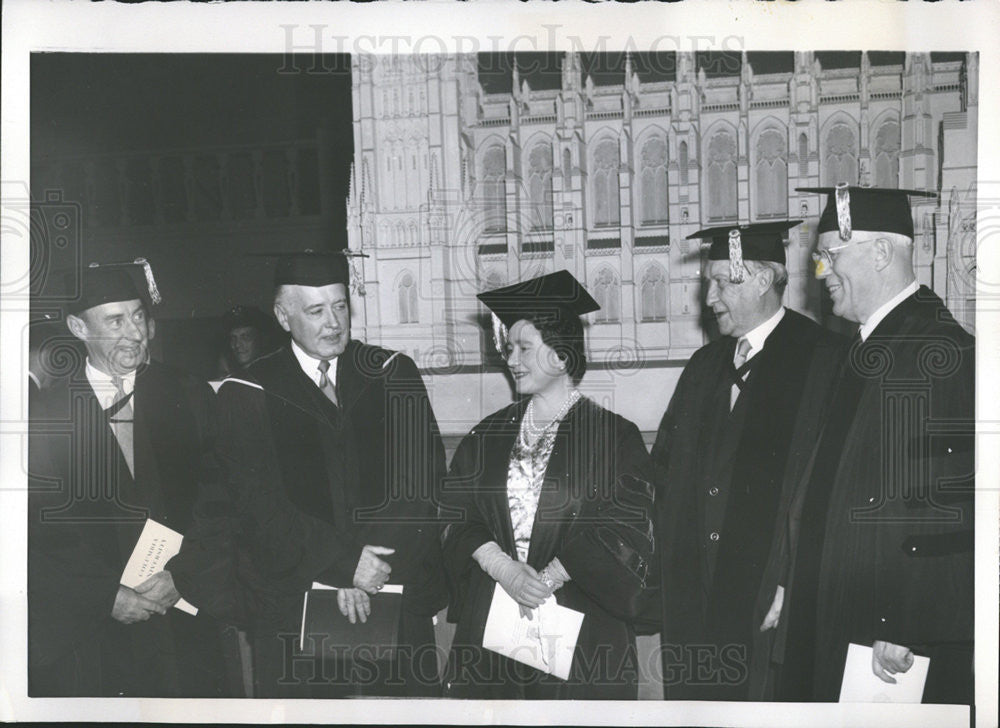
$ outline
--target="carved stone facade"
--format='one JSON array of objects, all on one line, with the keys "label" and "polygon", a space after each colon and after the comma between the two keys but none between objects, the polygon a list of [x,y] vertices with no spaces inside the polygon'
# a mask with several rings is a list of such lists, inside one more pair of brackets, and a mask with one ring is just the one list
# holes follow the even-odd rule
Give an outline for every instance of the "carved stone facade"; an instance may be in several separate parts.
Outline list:
[{"label": "carved stone facade", "polygon": [[487,93],[478,78],[476,56],[360,56],[353,58],[354,162],[348,208],[349,246],[363,252],[365,296],[356,300],[355,325],[367,340],[412,353],[421,366],[461,372],[479,368],[486,352],[476,292],[564,267],[583,281],[604,307],[590,316],[588,336],[592,363],[682,361],[706,341],[702,318],[699,245],[684,238],[704,226],[792,217],[806,220],[790,232],[788,305],[821,318],[821,294],[808,265],[823,197],[795,192],[795,187],[846,183],[942,190],[942,199],[914,199],[918,279],[938,290],[967,325],[973,324],[977,58],[932,62],[930,54],[907,54],[903,65],[872,65],[863,53],[858,67],[824,70],[812,52],[796,52],[790,72],[757,75],[745,56],[738,74],[708,78],[692,54],[677,54],[674,81],[641,81],[628,58],[618,85],[600,85],[582,71],[578,54],[563,55],[560,88],[536,90],[514,70],[509,93]]}]

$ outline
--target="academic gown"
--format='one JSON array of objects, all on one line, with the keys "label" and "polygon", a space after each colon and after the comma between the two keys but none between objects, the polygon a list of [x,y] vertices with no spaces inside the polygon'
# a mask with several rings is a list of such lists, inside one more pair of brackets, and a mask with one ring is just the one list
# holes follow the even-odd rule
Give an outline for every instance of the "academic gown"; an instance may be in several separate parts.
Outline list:
[{"label": "academic gown", "polygon": [[133,398],[135,415],[133,424],[135,478],[131,475],[117,441],[82,367],[78,372],[41,392],[31,404],[28,551],[29,695],[93,696],[212,697],[220,695],[223,671],[217,624],[206,615],[192,616],[175,609],[128,626],[111,618],[120,578],[148,516],[184,534],[188,530],[200,486],[216,476],[211,452],[214,429],[208,385],[154,361],[137,371]]},{"label": "academic gown", "polygon": [[634,424],[584,398],[575,404],[559,426],[540,494],[526,562],[539,572],[556,556],[572,578],[554,593],[558,604],[585,613],[568,682],[562,681],[482,648],[484,628],[496,584],[471,556],[484,543],[495,540],[510,557],[517,558],[507,494],[508,464],[528,400],[510,405],[486,418],[465,437],[454,454],[445,488],[443,520],[449,520],[442,545],[451,594],[447,617],[457,625],[446,674],[446,696],[473,698],[634,699],[638,696],[634,630],[628,622],[636,615],[652,553],[650,464],[642,437]]},{"label": "academic gown", "polygon": [[658,431],[652,455],[657,471],[656,519],[661,589],[659,603],[665,697],[672,699],[731,700],[766,699],[768,692],[768,642],[774,632],[761,634],[758,629],[772,600],[781,574],[772,560],[781,549],[777,515],[792,493],[784,474],[801,470],[804,453],[810,452],[844,341],[795,311],[788,310],[752,360],[742,392],[730,412],[735,338],[724,337],[698,350],[685,368]]},{"label": "academic gown", "polygon": [[[250,563],[250,586],[237,576],[236,598],[218,598],[247,620],[256,636],[255,668],[267,684],[280,677],[286,647],[278,636],[298,639],[303,595],[314,581],[338,587],[351,587],[363,545],[378,545],[396,549],[395,554],[383,557],[393,568],[389,583],[404,585],[400,645],[414,654],[434,647],[432,616],[444,606],[446,590],[440,564],[436,500],[444,470],[444,450],[427,394],[415,363],[404,355],[352,341],[337,360],[336,383],[339,404],[335,407],[303,371],[289,346],[255,361],[249,369],[249,380],[226,380],[219,390],[220,457],[239,527],[238,546]],[[406,693],[437,692],[437,673],[409,681]],[[309,693],[290,687],[290,697]],[[266,692],[275,686],[259,685]]]},{"label": "academic gown", "polygon": [[813,464],[802,479],[790,509],[788,528],[793,557],[776,655],[783,661],[783,699],[837,701],[849,642],[869,646],[876,640],[891,642],[932,657],[923,702],[969,703],[973,700],[972,649],[974,619],[974,390],[975,340],[958,325],[939,297],[923,286],[882,320],[865,342],[852,345],[825,427],[813,451]]}]

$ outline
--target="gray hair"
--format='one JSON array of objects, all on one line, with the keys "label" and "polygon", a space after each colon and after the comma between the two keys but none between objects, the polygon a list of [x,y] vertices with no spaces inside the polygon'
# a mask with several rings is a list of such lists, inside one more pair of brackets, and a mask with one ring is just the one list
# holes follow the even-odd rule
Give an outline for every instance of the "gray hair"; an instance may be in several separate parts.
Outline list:
[{"label": "gray hair", "polygon": [[743,261],[752,275],[764,269],[772,271],[772,287],[779,296],[782,296],[787,285],[788,281],[788,274],[786,266],[776,262],[770,261],[763,261],[748,260]]}]

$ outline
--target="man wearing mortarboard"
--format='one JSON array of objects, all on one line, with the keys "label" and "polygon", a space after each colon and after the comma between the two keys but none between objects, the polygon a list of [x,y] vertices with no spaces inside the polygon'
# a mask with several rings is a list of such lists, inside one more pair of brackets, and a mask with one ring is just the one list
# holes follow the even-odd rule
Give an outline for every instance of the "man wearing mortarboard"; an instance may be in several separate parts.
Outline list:
[{"label": "man wearing mortarboard", "polygon": [[[266,610],[252,610],[255,693],[257,697],[341,697],[349,694],[431,696],[440,693],[432,619],[446,601],[436,522],[436,499],[444,469],[444,449],[423,381],[411,357],[350,339],[349,269],[344,253],[305,252],[278,256],[274,277],[274,313],[280,326],[291,335],[287,345],[251,363],[244,378],[224,380],[218,392],[220,460],[241,522],[243,543],[272,598]],[[337,588],[338,607],[349,622],[365,621],[378,604],[375,596],[387,582],[404,587],[394,664],[376,663],[367,674],[337,672],[323,662],[307,662],[298,651],[304,595],[314,581]]]},{"label": "man wearing mortarboard", "polygon": [[[194,616],[172,607],[181,596],[169,567],[131,589],[118,583],[148,518],[183,534],[187,531],[200,487],[214,476],[211,454],[211,391],[206,384],[149,358],[149,345],[155,331],[149,303],[128,274],[135,264],[94,265],[66,276],[74,299],[67,307],[66,324],[87,352],[68,375],[43,388],[31,401],[28,552],[29,695],[38,696],[218,697],[223,670],[217,624],[203,614]],[[148,263],[141,259],[153,303],[160,299]]]},{"label": "man wearing mortarboard", "polygon": [[842,341],[806,317],[783,307],[782,300],[788,277],[783,237],[799,220],[705,229],[690,236],[711,241],[704,280],[707,305],[712,309],[722,336],[695,352],[682,373],[662,421],[652,453],[657,469],[657,541],[660,554],[662,600],[661,633],[665,697],[669,699],[764,700],[773,686],[769,656],[776,610],[782,596],[773,554],[781,548],[777,516],[791,491],[782,487],[786,469],[803,468],[802,456],[812,441]]},{"label": "man wearing mortarboard", "polygon": [[838,700],[849,643],[872,647],[872,672],[888,684],[912,666],[915,653],[931,657],[922,702],[971,703],[973,694],[972,663],[973,618],[974,338],[960,327],[939,297],[914,279],[913,221],[908,195],[934,196],[932,192],[840,186],[833,188],[800,189],[829,196],[819,224],[815,275],[826,284],[835,314],[859,325],[858,333],[842,365],[824,427],[813,452],[813,463],[796,492],[788,525],[792,554],[785,611],[780,620],[785,647],[779,697],[789,700]]}]

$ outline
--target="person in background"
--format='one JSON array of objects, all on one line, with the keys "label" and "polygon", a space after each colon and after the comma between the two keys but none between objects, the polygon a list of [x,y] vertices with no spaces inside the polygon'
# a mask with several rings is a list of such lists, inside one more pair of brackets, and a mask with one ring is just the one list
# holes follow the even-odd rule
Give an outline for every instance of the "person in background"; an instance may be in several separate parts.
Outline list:
[{"label": "person in background", "polygon": [[201,485],[217,477],[212,452],[214,426],[209,385],[149,358],[149,343],[156,329],[144,296],[139,293],[124,265],[91,266],[72,276],[82,295],[69,308],[65,324],[86,349],[86,359],[68,376],[41,390],[31,403],[29,434],[28,608],[29,696],[217,697],[223,695],[219,625],[202,613],[194,616],[173,607],[181,597],[169,566],[131,589],[119,583],[148,518],[183,534],[188,530]]},{"label": "person in background", "polygon": [[934,193],[842,186],[799,190],[829,195],[817,229],[816,272],[830,294],[835,314],[860,326],[835,380],[835,393],[807,470],[795,494],[786,527],[791,549],[782,622],[784,648],[779,698],[796,701],[837,701],[850,643],[872,648],[871,671],[887,684],[912,667],[915,654],[930,657],[922,702],[968,704],[973,702],[975,402],[975,339],[957,323],[939,297],[915,281],[912,213],[907,196]]},{"label": "person in background", "polygon": [[218,378],[229,376],[242,376],[252,361],[269,352],[267,345],[267,339],[271,325],[266,316],[257,307],[237,305],[227,311],[222,318],[222,328],[224,335],[223,350],[219,364]]},{"label": "person in background", "polygon": [[[650,462],[641,434],[634,424],[586,399],[577,388],[587,368],[581,316],[599,307],[572,275],[565,270],[478,295],[496,317],[496,342],[513,379],[518,401],[487,417],[464,438],[455,453],[442,498],[442,520],[448,520],[443,536],[444,561],[451,589],[448,618],[457,624],[446,673],[445,694],[451,697],[541,699],[636,699],[638,688],[635,633],[629,621],[636,615],[652,558]],[[584,615],[568,681],[483,648],[483,635],[495,589],[503,589],[527,617],[547,598]]]},{"label": "person in background", "polygon": [[786,469],[801,471],[816,434],[843,340],[804,316],[781,305],[788,278],[783,237],[798,221],[709,228],[690,235],[711,242],[705,274],[706,302],[716,317],[721,337],[698,350],[686,365],[658,430],[652,456],[657,468],[656,518],[661,590],[659,610],[665,698],[696,700],[768,700],[773,687],[768,650],[782,596],[774,568],[767,570],[772,555],[781,548],[777,516],[792,490],[783,486]]}]

